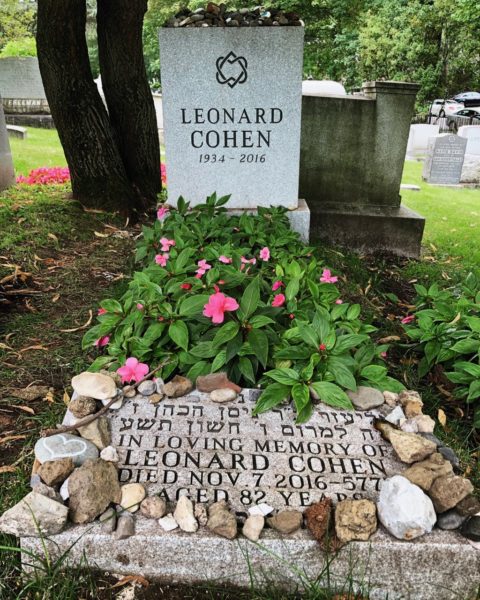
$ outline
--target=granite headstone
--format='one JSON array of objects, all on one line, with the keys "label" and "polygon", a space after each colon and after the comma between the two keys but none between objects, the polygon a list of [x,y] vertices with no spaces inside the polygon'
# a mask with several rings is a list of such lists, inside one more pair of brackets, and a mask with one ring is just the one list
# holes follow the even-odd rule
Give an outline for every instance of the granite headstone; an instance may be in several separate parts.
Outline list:
[{"label": "granite headstone", "polygon": [[428,149],[427,157],[424,164],[422,177],[427,183],[457,185],[460,181],[467,142],[467,139],[453,134],[441,134],[430,139]]},{"label": "granite headstone", "polygon": [[294,425],[295,416],[291,407],[282,407],[252,419],[251,413],[256,390],[244,390],[234,402],[223,405],[212,402],[207,395],[196,391],[185,397],[152,405],[145,401],[130,401],[111,416],[112,444],[116,447],[120,458],[119,475],[121,482],[138,482],[146,484],[150,493],[157,493],[168,502],[176,501],[180,495],[187,494],[194,502],[212,502],[226,498],[235,510],[242,511],[253,505],[265,502],[277,509],[288,507],[303,508],[329,494],[336,501],[348,498],[376,498],[382,479],[402,470],[402,465],[395,459],[390,445],[383,441],[371,424],[375,413],[338,411],[322,406],[317,409],[309,422],[302,425]]},{"label": "granite headstone", "polygon": [[215,192],[219,195],[232,194],[226,208],[255,209],[259,206],[275,205],[295,209],[298,205],[298,192],[304,27],[228,28],[207,28],[173,28],[160,30],[160,47],[163,105],[163,115],[169,200],[174,205],[181,195],[193,205],[205,202],[206,197]]},{"label": "granite headstone", "polygon": [[7,130],[1,96],[0,99],[0,191],[10,187],[15,181],[14,169]]}]

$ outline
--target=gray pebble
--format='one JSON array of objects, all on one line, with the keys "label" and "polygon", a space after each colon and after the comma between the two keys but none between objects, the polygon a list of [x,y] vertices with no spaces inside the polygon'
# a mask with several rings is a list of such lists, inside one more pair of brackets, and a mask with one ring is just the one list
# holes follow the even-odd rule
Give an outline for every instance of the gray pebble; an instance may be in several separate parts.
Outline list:
[{"label": "gray pebble", "polygon": [[471,540],[476,542],[480,542],[480,516],[472,516],[465,521],[461,527],[460,532],[467,538]]},{"label": "gray pebble", "polygon": [[102,524],[102,530],[107,533],[112,533],[115,531],[117,518],[116,511],[110,507],[105,512],[100,515],[99,520]]},{"label": "gray pebble", "polygon": [[460,467],[460,461],[458,457],[452,449],[448,447],[444,446],[438,449],[438,450],[443,457],[451,463],[454,468],[458,470]]},{"label": "gray pebble", "polygon": [[463,523],[467,517],[460,515],[454,508],[443,513],[438,515],[437,519],[437,523],[440,529],[447,530],[451,530],[458,529]]},{"label": "gray pebble", "polygon": [[148,380],[143,382],[139,385],[137,389],[138,393],[139,393],[145,396],[148,396],[152,394],[156,391],[156,386],[155,382],[151,380]]},{"label": "gray pebble", "polygon": [[129,516],[125,514],[123,514],[118,518],[117,527],[114,534],[116,539],[119,540],[125,539],[132,536],[135,532],[135,526],[133,517]]}]

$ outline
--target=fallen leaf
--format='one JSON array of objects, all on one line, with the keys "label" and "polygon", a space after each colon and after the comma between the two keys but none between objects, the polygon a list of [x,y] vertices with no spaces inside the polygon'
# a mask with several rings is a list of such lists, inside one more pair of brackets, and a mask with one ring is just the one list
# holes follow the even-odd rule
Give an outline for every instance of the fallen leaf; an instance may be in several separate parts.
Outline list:
[{"label": "fallen leaf", "polygon": [[68,406],[70,402],[70,397],[66,390],[65,392],[64,390],[63,398],[63,402]]},{"label": "fallen leaf", "polygon": [[52,297],[52,302],[55,303],[59,300],[61,296],[60,295],[58,292],[57,294]]},{"label": "fallen leaf", "polygon": [[30,414],[35,414],[35,411],[30,407],[22,405],[17,405],[16,408],[24,411]]},{"label": "fallen leaf", "polygon": [[124,577],[111,587],[111,589],[121,587],[130,583],[135,583],[139,584],[144,587],[149,587],[149,581],[143,577],[139,575],[129,575]]},{"label": "fallen leaf", "polygon": [[41,345],[34,345],[25,348],[18,351],[21,354],[29,351],[36,350],[46,351],[50,350],[45,346]]},{"label": "fallen leaf", "polygon": [[54,402],[54,394],[52,389],[50,389],[47,393],[44,398],[47,402],[52,403]]},{"label": "fallen leaf", "polygon": [[16,398],[26,401],[31,401],[35,400],[39,398],[43,398],[50,391],[48,386],[33,385],[22,389],[14,388],[9,391],[9,394]]},{"label": "fallen leaf", "polygon": [[11,465],[6,465],[4,466],[0,466],[0,474],[5,473],[12,473],[16,471],[16,467],[15,467]]},{"label": "fallen leaf", "polygon": [[88,328],[91,323],[93,318],[93,314],[92,310],[89,310],[89,318],[85,324],[81,326],[76,328],[66,329],[60,329],[60,332],[66,333],[70,333],[82,330]]},{"label": "fallen leaf", "polygon": [[441,409],[438,409],[438,413],[437,416],[438,420],[445,430],[447,419],[445,412]]},{"label": "fallen leaf", "polygon": [[2,445],[10,441],[21,440],[19,439],[24,439],[28,436],[24,435],[12,435],[1,438],[0,439],[0,445]]},{"label": "fallen leaf", "polygon": [[58,238],[55,234],[51,233],[50,234],[49,232],[47,237],[49,237],[49,238],[54,240],[54,241],[58,242]]},{"label": "fallen leaf", "polygon": [[390,343],[395,341],[399,341],[401,339],[400,336],[392,335],[391,336],[387,336],[378,340],[378,343],[381,344],[385,344]]},{"label": "fallen leaf", "polygon": [[94,231],[94,235],[97,237],[102,238],[106,238],[110,237],[111,234],[99,233],[101,232]]}]

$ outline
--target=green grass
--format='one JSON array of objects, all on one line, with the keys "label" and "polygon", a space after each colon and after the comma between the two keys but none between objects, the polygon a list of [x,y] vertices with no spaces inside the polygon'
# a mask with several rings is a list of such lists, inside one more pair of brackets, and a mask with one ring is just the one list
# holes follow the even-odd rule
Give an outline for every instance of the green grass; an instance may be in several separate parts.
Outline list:
[{"label": "green grass", "polygon": [[27,139],[23,140],[16,138],[10,138],[10,143],[15,171],[17,175],[21,174],[26,175],[34,168],[45,167],[66,166],[67,164],[56,130],[27,127]]},{"label": "green grass", "polygon": [[464,268],[479,268],[480,262],[480,189],[452,188],[431,185],[422,181],[421,176],[423,162],[406,161],[403,176],[403,183],[417,184],[422,189],[418,192],[406,190],[401,191],[403,203],[426,218],[424,243],[430,253],[432,249],[438,258],[456,257],[462,261]]}]

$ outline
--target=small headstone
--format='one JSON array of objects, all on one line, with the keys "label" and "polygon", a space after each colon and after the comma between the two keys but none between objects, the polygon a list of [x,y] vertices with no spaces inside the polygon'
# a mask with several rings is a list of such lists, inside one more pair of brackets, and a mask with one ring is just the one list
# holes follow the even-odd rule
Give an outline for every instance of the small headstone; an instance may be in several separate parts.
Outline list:
[{"label": "small headstone", "polygon": [[460,127],[458,131],[458,136],[467,138],[466,154],[476,155],[480,155],[480,125],[473,125],[469,126],[464,126]]},{"label": "small headstone", "polygon": [[461,176],[467,142],[467,139],[453,134],[441,134],[430,139],[428,149],[427,156],[423,169],[422,178],[429,183],[455,185],[459,184]]},{"label": "small headstone", "polygon": [[295,414],[292,407],[281,407],[252,419],[251,412],[259,392],[255,390],[243,390],[234,401],[224,405],[212,401],[207,393],[195,391],[186,396],[152,405],[145,399],[128,401],[120,410],[110,413],[112,444],[116,447],[119,457],[119,476],[122,483],[142,483],[147,487],[149,495],[157,494],[167,502],[175,502],[186,493],[194,503],[210,503],[226,499],[234,511],[267,514],[260,509],[265,503],[269,510],[302,509],[327,494],[337,501],[349,498],[367,497],[376,500],[382,480],[405,468],[395,458],[391,447],[372,426],[373,419],[379,413],[366,411],[337,411],[325,406],[319,406],[308,423],[295,426]]}]

